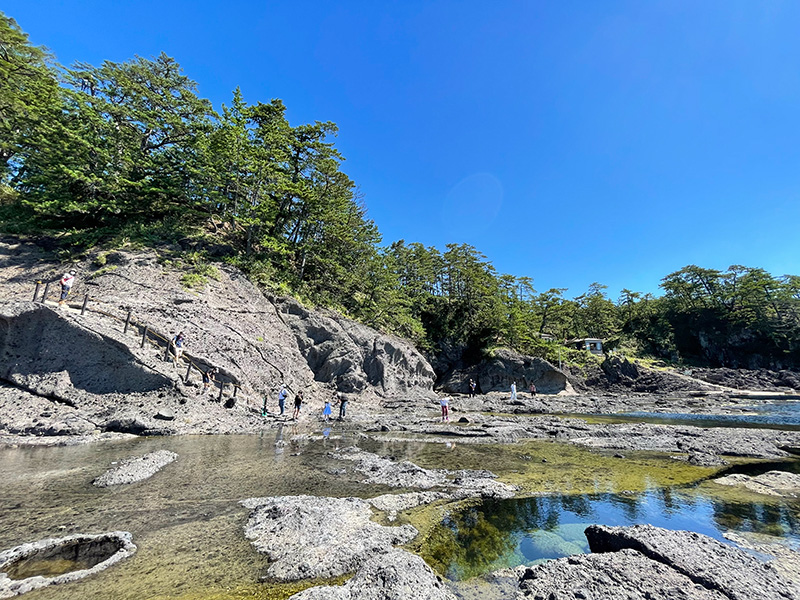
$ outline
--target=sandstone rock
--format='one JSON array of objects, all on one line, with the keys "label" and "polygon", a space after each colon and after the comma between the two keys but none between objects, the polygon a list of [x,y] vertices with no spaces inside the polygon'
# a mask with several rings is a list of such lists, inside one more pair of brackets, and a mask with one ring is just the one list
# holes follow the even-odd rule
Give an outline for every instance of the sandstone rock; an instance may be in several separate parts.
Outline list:
[{"label": "sandstone rock", "polygon": [[631,385],[639,376],[639,371],[636,366],[625,358],[621,358],[617,356],[610,356],[605,359],[601,365],[602,370],[611,384],[624,383]]},{"label": "sandstone rock", "polygon": [[800,474],[778,471],[769,471],[768,473],[753,477],[742,474],[734,474],[715,479],[714,482],[721,485],[734,486],[742,486],[750,490],[761,494],[774,496],[794,498],[800,497]]},{"label": "sandstone rock", "polygon": [[439,384],[441,391],[448,393],[468,393],[467,384],[470,378],[475,379],[482,394],[492,391],[509,392],[511,383],[516,381],[519,397],[528,396],[528,388],[531,382],[535,383],[538,393],[551,394],[572,390],[565,374],[543,359],[525,356],[506,349],[495,350],[494,356],[473,367],[464,367],[455,369],[443,376]]},{"label": "sandstone rock", "polygon": [[594,525],[587,528],[585,533],[593,553],[614,552],[622,550],[635,550],[651,560],[666,566],[704,588],[731,600],[749,600],[756,598],[767,600],[797,600],[798,596],[791,590],[792,586],[770,565],[747,553],[700,534],[686,531],[671,531],[648,525],[637,525],[629,527],[609,527]]},{"label": "sandstone rock", "polygon": [[535,600],[700,600],[730,600],[717,590],[710,590],[696,584],[684,575],[635,551],[628,549],[608,554],[575,555],[546,562],[537,566],[518,570],[520,592],[518,598],[529,598]]},{"label": "sandstone rock", "polygon": [[417,531],[409,525],[398,527],[384,527],[371,520],[372,513],[369,502],[355,498],[322,498],[307,496],[286,496],[270,498],[252,498],[241,503],[252,511],[244,532],[259,552],[266,553],[272,562],[267,572],[270,577],[280,581],[334,577],[354,572],[373,555],[386,553],[395,545],[407,543],[416,536]]},{"label": "sandstone rock", "polygon": [[170,421],[175,419],[175,414],[172,410],[164,408],[158,411],[154,416],[154,418],[162,420],[168,420]]},{"label": "sandstone rock", "polygon": [[695,450],[690,453],[688,460],[689,464],[697,466],[714,467],[727,465],[728,462],[716,455],[708,452]]},{"label": "sandstone rock", "polygon": [[385,554],[372,557],[361,567],[353,578],[342,587],[325,586],[315,587],[291,596],[291,600],[410,600],[456,600],[454,596],[421,558],[403,550],[394,550]]},{"label": "sandstone rock", "polygon": [[114,485],[128,484],[144,480],[152,476],[165,466],[179,458],[176,453],[165,450],[160,450],[137,457],[127,459],[94,480],[93,485],[100,487],[108,487]]},{"label": "sandstone rock", "polygon": [[152,371],[142,364],[128,347],[113,339],[88,330],[48,308],[29,302],[0,304],[0,371],[5,379],[24,389],[41,396],[49,397],[73,405],[78,405],[85,399],[99,395],[151,392],[171,386],[171,380]]},{"label": "sandstone rock", "polygon": [[435,377],[435,373],[425,358],[408,342],[399,338],[382,334],[366,326],[345,318],[332,311],[306,309],[294,300],[284,299],[280,306],[283,317],[295,334],[300,351],[305,358],[317,381],[334,384],[337,390],[347,393],[363,392],[371,386],[380,396],[394,396],[414,391],[431,394]]}]

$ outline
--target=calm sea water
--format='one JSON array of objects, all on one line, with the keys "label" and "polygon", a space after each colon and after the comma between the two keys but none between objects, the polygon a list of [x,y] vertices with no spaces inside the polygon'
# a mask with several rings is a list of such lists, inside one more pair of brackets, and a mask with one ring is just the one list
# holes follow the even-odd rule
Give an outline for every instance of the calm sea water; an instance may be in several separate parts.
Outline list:
[{"label": "calm sea water", "polygon": [[591,524],[614,526],[649,524],[673,530],[688,530],[704,534],[729,544],[722,534],[727,531],[761,533],[779,537],[796,547],[800,547],[800,505],[779,501],[760,503],[725,502],[711,497],[697,490],[666,488],[639,494],[597,494],[570,496],[560,495],[486,502],[449,515],[441,525],[437,538],[446,541],[431,549],[431,560],[451,579],[460,580],[520,564],[530,565],[565,556],[590,552],[584,530]]}]

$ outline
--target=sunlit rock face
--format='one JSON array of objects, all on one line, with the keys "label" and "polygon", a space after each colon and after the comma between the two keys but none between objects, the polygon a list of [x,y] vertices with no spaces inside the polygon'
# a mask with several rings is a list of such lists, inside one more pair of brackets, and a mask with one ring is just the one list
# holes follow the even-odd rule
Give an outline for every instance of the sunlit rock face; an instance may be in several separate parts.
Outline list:
[{"label": "sunlit rock face", "polygon": [[437,385],[440,390],[449,393],[468,393],[468,383],[471,378],[476,382],[480,393],[486,393],[494,391],[509,392],[511,384],[515,383],[520,395],[527,392],[532,382],[536,387],[537,393],[552,394],[572,390],[566,375],[548,362],[540,358],[525,356],[509,350],[501,349],[496,351],[492,357],[470,367],[457,367],[442,376]]},{"label": "sunlit rock face", "polygon": [[633,600],[671,600],[678,597],[687,600],[749,600],[755,598],[766,600],[798,600],[797,584],[788,581],[770,564],[744,551],[697,533],[685,531],[673,531],[647,525],[612,527],[593,525],[584,531],[593,554],[563,558],[530,568],[517,569],[521,594],[524,598],[545,598],[558,589],[567,596],[608,600],[624,597]]}]

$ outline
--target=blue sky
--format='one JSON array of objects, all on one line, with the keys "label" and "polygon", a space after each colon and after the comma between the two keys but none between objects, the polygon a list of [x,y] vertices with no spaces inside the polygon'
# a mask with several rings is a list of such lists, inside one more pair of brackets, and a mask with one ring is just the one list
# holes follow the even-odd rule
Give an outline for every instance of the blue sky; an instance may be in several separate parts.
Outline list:
[{"label": "blue sky", "polygon": [[199,84],[199,91],[219,108],[239,85],[248,103],[282,98],[292,124],[331,119],[341,128],[336,145],[347,159],[342,169],[357,183],[386,243],[400,239],[443,248],[446,243],[469,243],[485,254],[500,272],[532,277],[537,290],[565,287],[569,298],[583,293],[595,280],[608,286],[612,300],[623,287],[657,294],[660,278],[688,264],[724,269],[733,264],[764,268],[775,275],[800,274],[800,3],[792,1],[634,1],[630,2],[346,1],[102,1],[28,0],[4,8],[37,43],[49,47],[61,63],[119,61],[166,52]]}]

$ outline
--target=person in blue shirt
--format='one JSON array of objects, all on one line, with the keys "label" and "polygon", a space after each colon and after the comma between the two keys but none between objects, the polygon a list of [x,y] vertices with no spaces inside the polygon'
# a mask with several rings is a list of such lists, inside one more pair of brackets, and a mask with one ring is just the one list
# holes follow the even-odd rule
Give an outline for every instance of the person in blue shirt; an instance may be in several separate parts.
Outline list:
[{"label": "person in blue shirt", "polygon": [[288,392],[285,385],[282,385],[278,397],[279,414],[281,417],[284,413],[285,407],[285,401],[288,396]]}]

